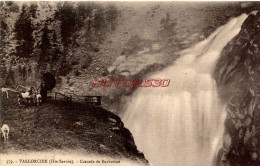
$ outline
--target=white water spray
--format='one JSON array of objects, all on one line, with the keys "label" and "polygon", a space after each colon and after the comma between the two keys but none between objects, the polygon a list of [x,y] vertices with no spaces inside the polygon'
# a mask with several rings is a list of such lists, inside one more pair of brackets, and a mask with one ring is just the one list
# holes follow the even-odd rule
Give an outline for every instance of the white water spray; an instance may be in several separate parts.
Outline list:
[{"label": "white water spray", "polygon": [[122,117],[126,127],[132,132],[138,149],[144,153],[151,165],[160,166],[211,166],[215,154],[220,145],[224,129],[224,122],[225,116],[224,105],[219,100],[217,93],[215,81],[212,77],[212,73],[222,50],[227,43],[239,33],[242,24],[247,17],[246,13],[229,21],[227,24],[219,28],[214,32],[205,40],[190,48],[184,51],[182,56],[178,59],[174,65],[169,67],[158,73],[151,76],[151,78],[171,78],[170,86],[165,88],[139,88],[133,95],[126,112]]}]

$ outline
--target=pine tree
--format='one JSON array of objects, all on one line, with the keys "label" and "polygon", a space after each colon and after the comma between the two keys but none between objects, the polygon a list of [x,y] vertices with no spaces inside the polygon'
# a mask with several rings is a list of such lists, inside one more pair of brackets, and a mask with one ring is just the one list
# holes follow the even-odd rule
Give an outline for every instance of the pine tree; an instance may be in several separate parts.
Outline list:
[{"label": "pine tree", "polygon": [[[5,39],[7,31],[8,26],[7,25],[5,19],[1,17],[0,20],[0,42],[1,40],[0,45],[0,54],[4,54],[3,53],[4,47],[6,43]],[[2,58],[3,55],[1,55]]]},{"label": "pine tree", "polygon": [[61,22],[60,28],[61,30],[61,35],[64,48],[65,53],[73,42],[73,35],[76,31],[77,30],[76,21],[76,13],[75,9],[74,9],[72,4],[67,2],[64,2],[64,4],[60,6],[58,6],[58,11],[56,14],[56,18],[60,20]]},{"label": "pine tree", "polygon": [[7,48],[9,43],[9,39],[11,35],[10,35],[12,31],[10,29],[10,23],[8,24],[7,20],[11,13],[14,13],[19,11],[19,7],[13,2],[0,2],[0,37],[0,53],[1,57],[10,53]]},{"label": "pine tree", "polygon": [[175,28],[177,23],[176,20],[172,20],[170,17],[170,15],[167,11],[166,16],[166,18],[162,18],[160,23],[161,25],[161,31],[160,29],[159,33],[162,39],[167,39],[171,42],[174,37],[175,39],[176,33],[176,28]]},{"label": "pine tree", "polygon": [[6,39],[5,41],[8,26],[7,26],[4,13],[3,8],[4,10],[3,5],[4,7],[4,2],[1,2],[0,5],[1,9],[0,24],[0,79],[2,80],[6,77],[6,73],[7,73],[3,59],[4,55],[5,55],[4,50],[4,49],[6,45]]},{"label": "pine tree", "polygon": [[39,58],[39,62],[46,61],[50,61],[50,53],[51,45],[50,40],[48,36],[49,31],[47,26],[46,23],[43,30],[43,34],[41,43],[40,47],[41,53]]},{"label": "pine tree", "polygon": [[115,30],[116,24],[116,22],[119,16],[119,13],[117,9],[114,5],[110,5],[112,6],[109,6],[107,11],[106,12],[106,20],[111,26],[111,30]]},{"label": "pine tree", "polygon": [[34,19],[36,19],[36,14],[38,5],[36,3],[32,3],[30,6],[29,13],[30,11],[30,16]]},{"label": "pine tree", "polygon": [[19,57],[24,57],[28,58],[32,57],[32,55],[34,47],[34,39],[32,33],[33,35],[33,26],[31,22],[31,19],[29,7],[25,4],[23,4],[21,13],[18,19],[15,24],[15,27],[14,31],[15,33],[15,37],[18,42],[17,41],[16,51],[15,55]]},{"label": "pine tree", "polygon": [[55,62],[58,61],[61,56],[61,52],[58,41],[57,40],[57,35],[55,31],[53,32],[52,45],[51,56],[51,60]]}]

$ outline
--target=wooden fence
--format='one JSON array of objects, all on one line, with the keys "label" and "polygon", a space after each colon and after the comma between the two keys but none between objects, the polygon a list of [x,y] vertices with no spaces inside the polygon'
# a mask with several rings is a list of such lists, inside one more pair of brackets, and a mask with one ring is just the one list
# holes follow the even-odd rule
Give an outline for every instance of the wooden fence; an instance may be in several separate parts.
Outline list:
[{"label": "wooden fence", "polygon": [[59,92],[55,92],[54,100],[55,99],[56,100],[60,97],[58,96],[62,97],[59,99],[69,102],[73,101],[72,100],[72,96],[66,96],[66,95]]},{"label": "wooden fence", "polygon": [[101,96],[81,96],[84,97],[84,102],[89,105],[96,106],[101,106]]},{"label": "wooden fence", "polygon": [[[75,98],[80,98],[84,100],[82,101],[88,105],[95,106],[101,106],[101,97],[103,96],[78,96]],[[68,96],[59,92],[55,92],[55,94],[54,99],[57,100],[59,99],[67,102],[71,102],[72,100],[72,96]]]}]

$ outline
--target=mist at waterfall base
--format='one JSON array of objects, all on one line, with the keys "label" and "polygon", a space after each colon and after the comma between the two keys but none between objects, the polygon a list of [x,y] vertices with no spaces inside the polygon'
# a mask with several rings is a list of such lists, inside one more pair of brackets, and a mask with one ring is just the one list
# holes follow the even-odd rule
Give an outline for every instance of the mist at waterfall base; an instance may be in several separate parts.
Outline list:
[{"label": "mist at waterfall base", "polygon": [[134,137],[138,150],[144,153],[150,164],[154,166],[208,166],[213,165],[213,160],[220,146],[224,130],[225,110],[225,104],[220,102],[217,92],[215,80],[212,77],[212,73],[223,48],[227,45],[227,43],[239,33],[242,24],[247,17],[246,13],[239,16],[239,17],[231,19],[228,23],[215,30],[208,38],[183,52],[179,59],[171,66],[161,71],[149,76],[152,78],[169,78],[171,81],[169,87],[153,88],[138,88],[132,95],[131,100],[127,105],[127,111],[121,116],[126,127],[130,130]]}]

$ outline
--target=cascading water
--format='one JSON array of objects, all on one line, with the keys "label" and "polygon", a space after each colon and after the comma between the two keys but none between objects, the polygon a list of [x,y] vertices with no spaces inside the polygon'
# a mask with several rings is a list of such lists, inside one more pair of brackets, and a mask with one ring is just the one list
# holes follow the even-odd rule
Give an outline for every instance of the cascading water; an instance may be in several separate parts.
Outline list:
[{"label": "cascading water", "polygon": [[224,122],[225,116],[224,105],[219,101],[215,81],[212,77],[213,70],[222,50],[227,43],[238,34],[244,21],[248,15],[243,14],[242,15],[229,21],[227,24],[219,28],[203,41],[192,47],[184,51],[182,56],[176,61],[174,65],[167,68],[160,72],[149,76],[152,78],[170,78],[171,82],[169,87],[161,88],[140,88],[135,91],[122,118],[125,125],[133,134],[138,149],[144,153],[151,165],[160,166],[208,166],[212,165],[213,158],[221,142],[224,129]]}]

